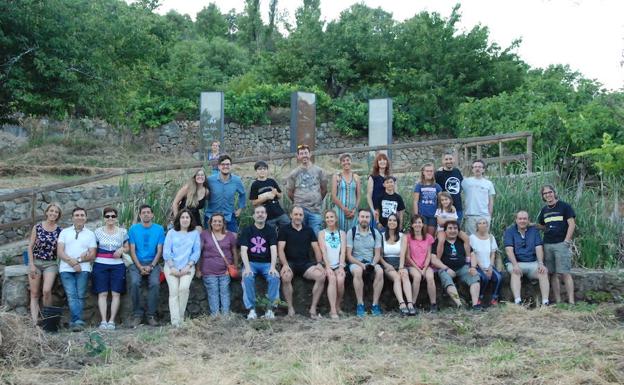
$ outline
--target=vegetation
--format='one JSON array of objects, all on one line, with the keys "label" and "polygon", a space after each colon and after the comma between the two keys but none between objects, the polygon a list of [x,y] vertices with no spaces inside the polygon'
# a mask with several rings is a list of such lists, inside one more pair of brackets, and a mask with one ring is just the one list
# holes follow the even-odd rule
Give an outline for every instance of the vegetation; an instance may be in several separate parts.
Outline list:
[{"label": "vegetation", "polygon": [[276,0],[271,1],[267,25],[261,20],[259,0],[245,0],[244,12],[223,12],[210,3],[196,15],[196,20],[173,11],[163,16],[154,12],[160,1],[84,0],[17,0],[0,2],[0,117],[15,112],[56,117],[75,116],[99,117],[135,131],[157,126],[178,117],[198,118],[197,97],[202,90],[225,90],[227,118],[245,125],[266,123],[270,107],[289,105],[289,93],[296,89],[317,93],[319,118],[332,120],[344,134],[360,134],[367,126],[367,99],[392,96],[394,103],[394,128],[397,135],[430,133],[457,136],[465,136],[527,130],[535,132],[537,150],[556,146],[571,153],[599,146],[603,133],[609,133],[615,142],[622,142],[624,115],[624,93],[603,91],[601,84],[563,66],[532,70],[515,52],[520,40],[505,48],[488,42],[488,27],[478,25],[464,32],[456,27],[462,15],[458,4],[447,18],[425,11],[399,23],[386,11],[357,4],[345,9],[337,20],[325,22],[321,19],[320,0],[305,0],[296,13],[294,26],[282,17]]}]

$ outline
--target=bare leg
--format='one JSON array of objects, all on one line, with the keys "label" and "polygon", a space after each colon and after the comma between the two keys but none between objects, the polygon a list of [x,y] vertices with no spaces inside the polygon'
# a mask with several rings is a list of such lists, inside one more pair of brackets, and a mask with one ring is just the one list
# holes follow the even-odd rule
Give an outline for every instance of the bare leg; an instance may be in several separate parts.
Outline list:
[{"label": "bare leg", "polygon": [[100,314],[102,322],[107,322],[107,316],[106,318],[107,312],[107,306],[108,292],[103,292],[98,294],[98,307]]},{"label": "bare leg", "polygon": [[412,283],[412,296],[413,302],[417,302],[420,289],[420,284],[422,279],[422,275],[419,271],[414,268],[409,268],[409,272],[411,275],[413,280]]},{"label": "bare leg", "polygon": [[[393,283],[393,291],[396,298],[399,304],[399,307],[404,308],[405,308],[405,301],[404,301],[402,289],[401,284],[401,279],[398,273],[393,269],[391,270],[386,271],[386,275],[390,278]],[[401,304],[403,304],[403,307],[401,307]]]},{"label": "bare leg", "polygon": [[344,286],[345,278],[345,274],[344,270],[340,269],[339,268],[337,272],[335,272],[336,276],[336,289],[337,294],[336,305],[336,309],[338,313],[341,311],[341,307],[345,289],[345,284]]},{"label": "bare leg", "polygon": [[57,272],[48,272],[43,274],[43,287],[42,294],[43,306],[52,306],[52,289],[56,278]]},{"label": "bare leg", "polygon": [[520,298],[521,298],[521,275],[513,273],[511,275],[510,284],[511,290],[514,297],[514,300]]},{"label": "bare leg", "polygon": [[378,304],[379,300],[383,287],[384,281],[383,272],[382,268],[377,265],[375,267],[375,275],[373,285],[373,305],[374,305]]},{"label": "bare leg", "polygon": [[480,290],[480,283],[476,282],[478,283],[475,283],[470,286],[470,294],[471,296],[472,306],[476,305],[478,302]]},{"label": "bare leg", "polygon": [[538,277],[541,295],[542,297],[542,301],[548,301],[549,299],[549,285],[548,274],[544,273],[541,274],[537,273]]},{"label": "bare leg", "polygon": [[425,276],[427,284],[427,290],[430,302],[430,304],[436,304],[437,302],[437,296],[435,282],[434,274],[432,268],[428,268],[425,273]]},{"label": "bare leg", "polygon": [[111,292],[112,296],[111,307],[110,317],[109,322],[114,323],[120,304],[120,293],[115,292]]},{"label": "bare leg", "polygon": [[292,271],[286,271],[281,275],[282,285],[282,291],[288,306],[288,316],[295,316],[295,310],[292,301],[293,292],[292,283],[293,275]]},{"label": "bare leg", "polygon": [[[456,287],[451,285],[446,288],[447,292],[451,298],[455,303],[457,307],[461,307],[461,302],[459,298],[459,294],[458,293]],[[477,297],[478,295],[478,289],[477,291]]]},{"label": "bare leg", "polygon": [[40,309],[39,303],[40,293],[40,288],[42,276],[38,270],[35,275],[29,274],[30,303],[30,307],[33,324],[36,324],[38,320]]},{"label": "bare leg", "polygon": [[574,283],[571,274],[567,273],[563,274],[562,274],[568,297],[568,301],[571,305],[575,303],[574,290]]},{"label": "bare leg", "polygon": [[357,304],[362,304],[364,303],[363,298],[363,280],[362,276],[363,272],[361,268],[359,266],[355,266],[352,271],[353,277],[353,286],[357,301]]},{"label": "bare leg", "polygon": [[413,303],[412,290],[408,272],[405,270],[401,270],[403,271],[399,272],[400,278],[401,283],[406,302]]},{"label": "bare leg", "polygon": [[333,270],[331,273],[327,275],[327,295],[328,301],[330,305],[330,315],[337,315],[336,303],[337,299],[337,284],[336,274]]},{"label": "bare leg", "polygon": [[325,272],[317,266],[313,266],[306,271],[303,276],[307,279],[315,281],[312,291],[312,300],[310,308],[310,314],[316,316],[317,314],[317,306],[325,286]]},{"label": "bare leg", "polygon": [[559,274],[555,273],[551,275],[551,283],[553,295],[554,299],[556,303],[561,303],[560,284]]}]

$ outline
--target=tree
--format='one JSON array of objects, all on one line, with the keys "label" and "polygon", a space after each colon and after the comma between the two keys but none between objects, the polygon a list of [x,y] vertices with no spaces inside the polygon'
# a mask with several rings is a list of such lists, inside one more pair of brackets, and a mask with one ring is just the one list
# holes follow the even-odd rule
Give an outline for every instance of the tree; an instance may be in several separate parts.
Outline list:
[{"label": "tree", "polygon": [[198,32],[201,36],[209,40],[215,37],[226,38],[229,34],[229,28],[227,19],[220,11],[216,4],[212,3],[205,7],[197,13],[195,25]]}]

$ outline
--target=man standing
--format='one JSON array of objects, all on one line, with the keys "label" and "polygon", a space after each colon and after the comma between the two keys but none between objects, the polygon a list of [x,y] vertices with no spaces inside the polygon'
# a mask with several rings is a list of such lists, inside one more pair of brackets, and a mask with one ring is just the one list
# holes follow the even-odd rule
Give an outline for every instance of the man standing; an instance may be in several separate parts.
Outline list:
[{"label": "man standing", "polygon": [[382,236],[377,229],[370,229],[370,223],[371,217],[370,212],[366,209],[358,209],[358,226],[349,230],[346,235],[347,241],[347,260],[349,263],[349,270],[353,277],[353,283],[355,294],[357,299],[356,314],[359,318],[365,316],[366,312],[363,297],[363,289],[364,285],[363,278],[364,273],[367,272],[374,274],[373,285],[373,300],[371,310],[372,315],[377,316],[381,316],[381,309],[379,305],[379,300],[383,287],[384,280],[383,269],[379,263],[381,258],[381,248]]},{"label": "man standing", "polygon": [[478,219],[482,217],[487,219],[490,224],[493,212],[495,190],[492,182],[484,177],[485,167],[485,163],[481,160],[475,160],[472,164],[472,176],[465,179],[460,183],[465,193],[465,229],[469,236],[476,233],[476,223]]},{"label": "man standing", "polygon": [[548,271],[544,265],[543,260],[543,244],[538,229],[534,226],[529,226],[529,217],[527,211],[519,211],[516,215],[515,220],[515,224],[508,227],[504,233],[504,246],[507,257],[505,263],[506,269],[511,275],[511,281],[510,285],[514,297],[514,301],[517,305],[521,303],[521,276],[526,275],[531,279],[538,279],[542,298],[542,305],[548,305],[549,301],[549,292]]},{"label": "man standing", "polygon": [[[457,277],[467,285],[469,286],[473,310],[481,310],[482,306],[479,299],[480,287],[480,278],[477,271],[477,259],[470,251],[470,246],[465,244],[458,236],[459,232],[459,226],[456,221],[451,220],[444,223],[445,238],[442,255],[432,254],[432,265],[438,269],[438,275],[442,286],[447,292],[458,308],[461,307],[461,301],[455,284],[453,278]],[[470,265],[466,265],[466,259],[467,253],[472,256],[470,259]],[[432,246],[432,251],[435,253],[437,249],[437,240]]]},{"label": "man standing", "polygon": [[85,227],[87,216],[86,210],[77,206],[72,212],[72,218],[73,226],[62,230],[59,236],[57,246],[57,253],[60,260],[60,264],[59,268],[60,276],[66,295],[69,307],[71,317],[70,322],[70,328],[75,331],[83,330],[85,323],[82,318],[82,314],[87,290],[88,281],[92,267],[90,261],[95,259],[97,245],[97,241],[94,233]]},{"label": "man standing", "polygon": [[266,219],[267,215],[265,206],[260,205],[255,207],[253,215],[254,223],[242,230],[239,242],[241,249],[241,257],[243,264],[242,284],[243,290],[243,302],[245,307],[249,312],[247,318],[248,320],[257,319],[256,308],[255,276],[259,273],[268,283],[267,295],[269,302],[264,315],[264,319],[271,319],[275,318],[273,310],[279,297],[280,280],[279,275],[276,269],[277,253],[277,236],[274,228],[266,224]]},{"label": "man standing", "polygon": [[286,187],[288,195],[294,205],[302,207],[304,211],[304,225],[311,228],[316,236],[321,229],[322,217],[322,202],[327,192],[327,182],[328,176],[325,171],[311,162],[311,153],[308,145],[299,145],[297,148],[297,159],[301,164],[289,174],[286,180]]},{"label": "man standing", "polygon": [[[238,232],[238,218],[246,205],[245,189],[239,176],[231,174],[232,160],[229,155],[220,155],[218,165],[219,173],[215,175],[211,175],[207,180],[210,192],[208,206],[205,211],[205,223],[209,223],[208,222],[213,213],[219,212],[224,214],[227,230],[236,233]],[[236,200],[238,204],[238,209],[234,209]]]},{"label": "man standing", "polygon": [[134,320],[133,324],[134,328],[140,325],[145,311],[141,306],[141,286],[143,281],[148,280],[147,311],[148,325],[157,327],[156,314],[159,297],[161,268],[159,262],[162,255],[165,236],[163,227],[152,222],[154,215],[151,206],[145,204],[139,207],[140,222],[131,226],[128,232],[131,256],[134,264],[129,267],[130,294],[132,299]]},{"label": "man standing", "polygon": [[562,276],[564,281],[569,303],[575,304],[574,291],[574,285],[572,277],[570,273],[571,270],[572,258],[570,247],[576,225],[575,220],[575,213],[572,207],[564,201],[559,200],[553,185],[544,185],[541,189],[542,200],[547,203],[541,210],[538,219],[538,228],[544,231],[544,261],[549,273],[551,274],[551,285],[555,300],[557,303],[561,302],[560,285],[560,276]]},{"label": "man standing", "polygon": [[[303,225],[304,215],[304,208],[295,205],[292,209],[291,214],[291,223],[280,228],[278,236],[278,255],[282,266],[281,271],[282,288],[285,299],[288,305],[288,315],[292,317],[295,313],[292,296],[293,296],[292,279],[297,275],[309,280],[315,281],[312,292],[312,302],[310,308],[309,313],[312,318],[318,318],[317,306],[325,285],[325,272],[322,263],[322,256],[318,244],[316,234],[313,233],[311,228]],[[310,261],[310,251],[314,252],[316,263]]]},{"label": "man standing", "polygon": [[453,200],[453,204],[456,210],[458,218],[458,223],[461,224],[463,217],[463,209],[461,197],[461,184],[464,179],[460,170],[455,167],[455,159],[452,152],[448,152],[443,155],[442,162],[442,166],[439,170],[435,172],[435,182],[441,186],[443,190],[449,192]]}]

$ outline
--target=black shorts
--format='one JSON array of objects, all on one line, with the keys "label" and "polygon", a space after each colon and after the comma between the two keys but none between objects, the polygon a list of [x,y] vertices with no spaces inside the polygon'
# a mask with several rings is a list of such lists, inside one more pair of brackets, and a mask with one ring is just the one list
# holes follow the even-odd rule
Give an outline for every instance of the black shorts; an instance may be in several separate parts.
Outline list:
[{"label": "black shorts", "polygon": [[290,269],[292,270],[294,276],[299,276],[303,277],[303,274],[311,267],[315,266],[317,264],[310,262],[289,262]]}]

